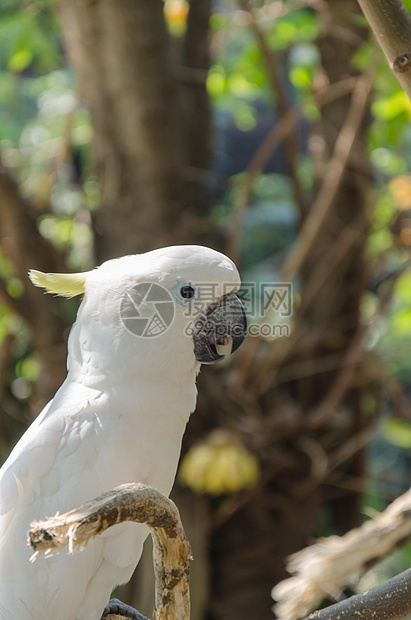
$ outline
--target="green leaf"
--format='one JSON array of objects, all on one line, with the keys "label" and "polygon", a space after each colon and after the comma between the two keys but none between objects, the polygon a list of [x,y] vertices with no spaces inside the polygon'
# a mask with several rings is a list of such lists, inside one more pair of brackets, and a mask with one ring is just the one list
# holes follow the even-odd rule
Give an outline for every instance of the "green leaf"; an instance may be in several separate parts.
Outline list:
[{"label": "green leaf", "polygon": [[297,88],[302,89],[306,89],[310,86],[311,82],[311,75],[309,70],[306,67],[298,66],[297,67],[293,67],[290,71],[289,75],[291,83]]},{"label": "green leaf", "polygon": [[24,286],[22,282],[19,278],[15,277],[11,277],[8,281],[6,286],[8,294],[13,298],[19,298],[23,295],[24,291]]},{"label": "green leaf", "polygon": [[220,30],[226,26],[228,22],[228,17],[220,13],[213,13],[210,18],[210,26],[212,30],[216,31]]},{"label": "green leaf", "polygon": [[389,97],[377,100],[372,105],[372,111],[375,116],[384,120],[390,120],[402,113],[405,113],[409,118],[411,110],[411,104],[405,92],[401,90]]},{"label": "green leaf", "polygon": [[16,375],[25,379],[31,382],[35,381],[38,377],[40,373],[40,368],[38,362],[32,357],[28,357],[21,360],[16,364]]},{"label": "green leaf", "polygon": [[382,430],[382,434],[386,440],[395,445],[399,447],[407,449],[411,448],[411,425],[403,420],[397,419],[389,419],[384,425]]},{"label": "green leaf", "polygon": [[32,61],[33,57],[33,53],[29,49],[25,48],[18,51],[11,57],[8,63],[8,67],[10,71],[18,72],[22,71],[28,67]]},{"label": "green leaf", "polygon": [[246,78],[244,74],[237,72],[233,72],[229,77],[227,83],[228,88],[230,92],[234,95],[238,97],[249,98],[257,98],[259,95],[259,91],[253,83]]},{"label": "green leaf", "polygon": [[214,66],[209,72],[206,83],[207,91],[212,98],[216,98],[222,95],[226,88],[226,79],[222,67]]},{"label": "green leaf", "polygon": [[311,41],[318,35],[318,27],[317,16],[310,11],[306,10],[298,10],[290,13],[284,17],[277,20],[274,25],[272,33],[269,37],[269,43],[272,48],[278,50],[284,49],[289,46],[294,42]]}]

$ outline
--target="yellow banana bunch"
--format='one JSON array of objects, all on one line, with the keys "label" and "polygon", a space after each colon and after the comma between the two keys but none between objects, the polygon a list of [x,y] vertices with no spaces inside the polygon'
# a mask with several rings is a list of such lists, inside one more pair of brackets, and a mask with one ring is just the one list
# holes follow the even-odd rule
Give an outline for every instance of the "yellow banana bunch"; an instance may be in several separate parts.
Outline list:
[{"label": "yellow banana bunch", "polygon": [[187,486],[199,493],[207,493],[213,495],[231,494],[255,484],[259,476],[259,468],[257,459],[240,442],[227,431],[219,429],[210,434],[206,440],[192,447],[184,457],[180,466],[179,479]]}]

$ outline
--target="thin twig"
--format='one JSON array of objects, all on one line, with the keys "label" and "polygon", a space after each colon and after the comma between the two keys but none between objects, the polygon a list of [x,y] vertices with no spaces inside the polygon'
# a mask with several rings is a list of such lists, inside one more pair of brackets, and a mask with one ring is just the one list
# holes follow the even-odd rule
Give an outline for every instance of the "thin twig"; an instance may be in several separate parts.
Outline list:
[{"label": "thin twig", "polygon": [[336,408],[344,396],[350,384],[356,368],[361,358],[363,350],[363,340],[367,329],[367,325],[360,325],[342,359],[340,370],[327,393],[316,408],[310,411],[307,416],[307,428],[314,429],[318,429]]},{"label": "thin twig", "polygon": [[251,159],[236,192],[234,215],[227,236],[226,252],[237,264],[241,260],[240,253],[241,241],[246,210],[251,203],[252,193],[255,181],[264,170],[274,153],[287,137],[289,131],[294,129],[297,124],[304,116],[304,106],[308,103],[313,103],[321,108],[352,92],[357,78],[349,77],[330,85],[324,92],[309,97],[302,102],[287,110],[285,114],[280,117],[256,150]]},{"label": "thin twig", "polygon": [[307,207],[304,199],[304,195],[298,175],[297,167],[298,153],[298,143],[297,136],[288,114],[291,107],[284,86],[283,80],[279,73],[278,61],[269,46],[265,32],[260,27],[249,0],[238,0],[241,7],[248,13],[250,28],[254,34],[258,42],[262,56],[267,68],[269,81],[279,115],[287,125],[285,133],[285,161],[294,191],[295,201],[301,217],[303,219],[307,211]]},{"label": "thin twig", "polygon": [[285,138],[289,129],[296,125],[304,116],[304,107],[309,103],[314,103],[320,108],[330,104],[334,101],[351,93],[356,83],[357,78],[353,77],[349,77],[332,84],[322,93],[308,97],[301,103],[296,105],[287,111],[286,115],[278,120],[255,152],[247,168],[248,175],[257,175],[261,173],[267,165],[274,152]]},{"label": "thin twig", "polygon": [[342,229],[337,237],[327,250],[322,261],[317,263],[314,268],[310,273],[305,283],[303,296],[301,301],[300,314],[304,314],[308,307],[329,277],[333,274],[340,263],[346,257],[353,246],[362,238],[366,235],[368,223],[363,211],[360,211],[353,221]]},{"label": "thin twig", "polygon": [[[294,332],[298,332],[303,322],[304,316],[308,307],[310,302],[332,272],[346,255],[349,250],[364,233],[365,222],[361,227],[363,217],[361,213],[351,225],[343,229],[333,245],[329,247],[322,262],[317,264],[306,284],[297,322],[294,328]],[[341,355],[333,355],[331,356],[324,356],[324,369],[337,368],[341,366]],[[273,381],[273,374],[266,373],[266,375],[258,378],[260,383],[259,393],[264,393]],[[287,344],[283,343],[282,362],[286,361],[285,358],[294,343],[288,337]],[[309,370],[306,376],[319,371],[315,367],[315,363],[312,359],[308,364]],[[301,368],[308,362],[302,362],[295,364],[299,369],[293,376],[301,376]],[[338,360],[338,366],[333,365],[333,359]],[[279,368],[278,358],[275,362],[276,368]],[[354,225],[358,223],[358,228]],[[279,353],[276,350],[275,355]]]},{"label": "thin twig", "polygon": [[309,214],[304,223],[299,236],[290,253],[282,271],[281,279],[285,281],[293,280],[300,268],[320,233],[340,188],[353,146],[360,130],[367,107],[372,85],[372,77],[368,73],[358,77],[353,91],[351,101],[344,124],[337,139],[332,157],[324,174],[324,180]]}]

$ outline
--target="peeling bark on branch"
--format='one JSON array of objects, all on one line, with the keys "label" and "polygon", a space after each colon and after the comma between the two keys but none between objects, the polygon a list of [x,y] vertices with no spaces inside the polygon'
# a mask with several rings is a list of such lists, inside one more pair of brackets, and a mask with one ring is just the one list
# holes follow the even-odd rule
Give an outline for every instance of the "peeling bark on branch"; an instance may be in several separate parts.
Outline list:
[{"label": "peeling bark on branch", "polygon": [[403,618],[411,612],[411,568],[378,586],[364,593],[358,594],[329,607],[311,614],[304,620],[347,620],[358,619],[399,620]]},{"label": "peeling bark on branch", "polygon": [[[398,498],[385,510],[374,519],[366,522],[360,527],[352,530],[342,537],[330,536],[290,556],[287,569],[295,575],[279,583],[273,590],[273,596],[278,602],[275,608],[278,619],[294,620],[305,615],[325,597],[330,596],[339,598],[344,587],[359,577],[366,569],[391,553],[399,546],[407,541],[411,535],[411,490]],[[340,617],[336,615],[315,615],[323,612],[317,612],[312,617],[319,620]],[[372,596],[364,605],[368,609],[376,602]],[[400,618],[404,616],[391,615],[378,615],[378,618]],[[404,604],[408,605],[406,613],[411,612],[411,598],[408,592],[409,601]],[[396,605],[387,607],[387,614],[396,609]],[[408,588],[411,583],[411,573],[407,579]],[[378,598],[388,589],[377,593]],[[344,612],[353,608],[347,605]],[[341,618],[358,616],[341,615]],[[373,615],[363,616],[369,618]]]},{"label": "peeling bark on branch", "polygon": [[190,620],[189,581],[189,561],[191,557],[191,547],[185,535],[178,511],[174,503],[155,489],[136,483],[122,485],[64,514],[39,522],[32,522],[32,528],[28,534],[28,543],[34,550],[34,559],[40,553],[48,553],[68,545],[70,554],[85,549],[88,541],[114,525],[127,521],[146,524],[149,528],[153,539],[153,552],[155,579],[155,616],[157,620]]}]

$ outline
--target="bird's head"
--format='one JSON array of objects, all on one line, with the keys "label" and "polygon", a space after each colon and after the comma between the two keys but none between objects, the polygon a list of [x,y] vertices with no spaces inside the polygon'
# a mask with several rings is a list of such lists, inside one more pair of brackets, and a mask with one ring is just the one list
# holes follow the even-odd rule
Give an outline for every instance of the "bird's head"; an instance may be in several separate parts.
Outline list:
[{"label": "bird's head", "polygon": [[173,246],[141,254],[110,260],[90,272],[79,274],[45,274],[35,271],[29,272],[33,283],[44,288],[49,292],[69,297],[85,293],[73,332],[77,329],[76,338],[72,337],[72,357],[82,361],[87,353],[93,357],[93,350],[101,355],[102,349],[112,362],[114,354],[123,352],[123,359],[131,359],[128,354],[138,353],[148,369],[152,358],[161,355],[166,365],[170,364],[194,367],[202,363],[209,364],[219,361],[239,347],[246,334],[246,319],[244,309],[236,293],[240,286],[240,278],[234,263],[223,254],[202,246]]}]

